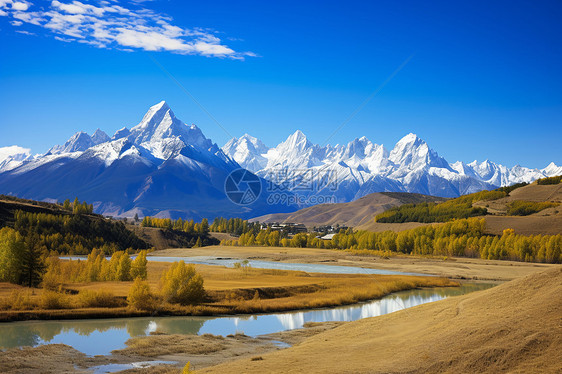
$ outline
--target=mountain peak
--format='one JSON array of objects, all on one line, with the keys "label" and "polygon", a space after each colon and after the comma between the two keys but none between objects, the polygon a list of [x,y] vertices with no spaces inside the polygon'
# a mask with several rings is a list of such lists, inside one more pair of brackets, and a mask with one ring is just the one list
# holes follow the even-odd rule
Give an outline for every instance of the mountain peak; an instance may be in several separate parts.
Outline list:
[{"label": "mountain peak", "polygon": [[95,145],[99,144],[104,143],[111,140],[110,139],[109,136],[103,131],[98,128],[96,130],[91,137],[91,138]]},{"label": "mountain peak", "polygon": [[418,144],[425,143],[425,142],[415,134],[413,133],[409,133],[399,140],[396,145],[403,144],[420,143]]},{"label": "mountain peak", "polygon": [[153,110],[157,111],[155,110],[166,109],[170,109],[166,101],[164,100],[163,100],[158,103],[152,106],[151,106],[149,110],[155,109]]},{"label": "mountain peak", "polygon": [[309,142],[305,134],[300,130],[296,130],[295,132],[288,137],[285,143],[296,144],[305,143]]}]

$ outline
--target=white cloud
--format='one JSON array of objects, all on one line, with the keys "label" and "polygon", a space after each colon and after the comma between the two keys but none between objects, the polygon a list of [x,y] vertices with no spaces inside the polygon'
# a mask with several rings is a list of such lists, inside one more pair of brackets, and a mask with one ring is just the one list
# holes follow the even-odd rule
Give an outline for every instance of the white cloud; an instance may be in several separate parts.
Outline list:
[{"label": "white cloud", "polygon": [[28,31],[22,30],[15,30],[15,32],[26,35],[35,35],[37,34]]},{"label": "white cloud", "polygon": [[12,9],[20,11],[26,11],[29,7],[26,3],[22,2],[13,2],[12,5]]},{"label": "white cloud", "polygon": [[10,22],[13,26],[20,26],[24,23],[23,22],[14,20]]},{"label": "white cloud", "polygon": [[71,41],[93,45],[100,48],[114,48],[130,51],[131,48],[149,51],[165,51],[181,54],[194,54],[211,57],[223,57],[237,59],[242,59],[246,56],[257,56],[251,52],[238,52],[228,46],[211,30],[197,28],[189,29],[172,24],[172,18],[143,7],[138,0],[128,4],[131,8],[120,6],[117,1],[99,1],[95,3],[78,1],[64,2],[55,0],[44,6],[38,7],[27,1],[0,0],[0,16],[10,14],[15,20],[12,24],[20,26],[22,22],[43,27],[55,36],[56,40]]}]

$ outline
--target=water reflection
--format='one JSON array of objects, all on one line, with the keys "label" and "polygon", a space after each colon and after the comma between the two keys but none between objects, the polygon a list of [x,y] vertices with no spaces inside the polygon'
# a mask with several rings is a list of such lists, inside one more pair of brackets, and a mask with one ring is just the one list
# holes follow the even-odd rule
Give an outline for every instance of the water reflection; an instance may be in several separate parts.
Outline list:
[{"label": "water reflection", "polygon": [[146,335],[156,330],[170,334],[200,334],[209,333],[217,335],[226,335],[241,332],[247,335],[254,336],[298,328],[309,322],[342,321],[352,321],[364,318],[378,316],[425,303],[439,300],[449,296],[453,296],[491,287],[491,284],[475,283],[467,283],[459,287],[455,287],[406,291],[390,295],[379,300],[348,306],[333,308],[269,314],[217,317],[154,317],[110,319],[18,322],[0,324],[0,347],[4,349],[25,346],[35,346],[43,344],[60,343],[67,344],[89,355],[109,354],[112,350],[123,348],[130,337]]}]

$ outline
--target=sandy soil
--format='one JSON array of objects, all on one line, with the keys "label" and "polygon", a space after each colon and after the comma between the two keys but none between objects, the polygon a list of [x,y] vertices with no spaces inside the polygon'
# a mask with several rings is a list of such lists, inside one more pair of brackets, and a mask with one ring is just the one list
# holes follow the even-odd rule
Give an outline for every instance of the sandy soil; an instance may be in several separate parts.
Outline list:
[{"label": "sandy soil", "polygon": [[562,267],[557,267],[506,283],[491,289],[424,305],[379,317],[352,322],[309,338],[296,346],[280,351],[263,355],[260,361],[243,359],[201,370],[201,373],[274,373],[416,373],[437,372],[462,373],[507,372],[536,373],[553,373],[562,371],[562,362],[559,355],[562,348],[562,326],[560,322],[562,306]]},{"label": "sandy soil", "polygon": [[21,349],[16,348],[4,351],[0,351],[0,372],[8,374],[26,374],[37,373],[46,374],[51,373],[56,374],[63,373],[92,372],[86,369],[96,366],[119,363],[128,363],[138,361],[134,358],[119,355],[107,356],[88,356],[67,345],[61,344],[50,344],[33,348],[29,347],[25,347]]},{"label": "sandy soil", "polygon": [[388,258],[382,258],[374,256],[361,256],[343,251],[303,248],[261,247],[214,246],[210,247],[183,249],[179,248],[153,252],[154,255],[163,256],[203,256],[245,259],[256,259],[274,261],[343,265],[399,271],[437,275],[450,278],[461,279],[496,280],[505,281],[557,266],[558,265],[492,260],[488,260],[465,258],[431,258],[408,256],[396,256]]}]

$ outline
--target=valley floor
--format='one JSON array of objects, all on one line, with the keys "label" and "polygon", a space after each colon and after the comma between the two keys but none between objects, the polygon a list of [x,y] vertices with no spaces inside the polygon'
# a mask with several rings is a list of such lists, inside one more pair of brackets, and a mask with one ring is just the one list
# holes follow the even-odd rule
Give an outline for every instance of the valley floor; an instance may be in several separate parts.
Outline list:
[{"label": "valley floor", "polygon": [[197,248],[176,248],[153,252],[151,255],[160,256],[202,256],[214,258],[226,258],[274,261],[301,263],[326,264],[363,267],[404,272],[436,275],[453,279],[463,279],[495,281],[507,281],[539,271],[560,266],[553,264],[533,263],[458,257],[452,258],[400,255],[384,258],[377,256],[355,254],[349,251],[305,248],[262,247],[212,246]]}]

